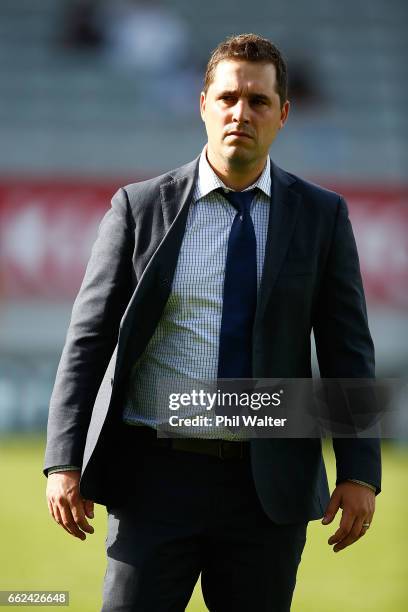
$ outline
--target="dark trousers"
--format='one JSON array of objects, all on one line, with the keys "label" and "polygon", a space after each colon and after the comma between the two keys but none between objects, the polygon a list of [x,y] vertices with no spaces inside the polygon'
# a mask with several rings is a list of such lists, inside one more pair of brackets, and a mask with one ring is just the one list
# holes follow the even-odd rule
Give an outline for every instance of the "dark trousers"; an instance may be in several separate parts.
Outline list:
[{"label": "dark trousers", "polygon": [[296,579],[296,574],[305,542],[307,523],[280,526],[273,523],[262,510],[254,486],[248,457],[241,459],[223,459],[199,454],[149,446],[139,461],[137,484],[133,479],[132,464],[124,465],[127,475],[126,479],[131,495],[119,507],[108,507],[107,566],[104,583],[102,612],[180,612],[185,610],[199,575],[205,602],[210,612],[289,612]]}]

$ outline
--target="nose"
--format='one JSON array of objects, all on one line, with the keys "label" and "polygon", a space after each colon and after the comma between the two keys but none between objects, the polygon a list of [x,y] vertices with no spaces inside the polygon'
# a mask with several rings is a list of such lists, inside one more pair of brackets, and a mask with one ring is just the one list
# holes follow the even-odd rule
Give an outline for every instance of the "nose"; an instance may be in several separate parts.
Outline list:
[{"label": "nose", "polygon": [[241,123],[249,123],[248,108],[247,102],[243,99],[239,99],[236,103],[233,108],[233,112],[232,119],[234,122]]}]

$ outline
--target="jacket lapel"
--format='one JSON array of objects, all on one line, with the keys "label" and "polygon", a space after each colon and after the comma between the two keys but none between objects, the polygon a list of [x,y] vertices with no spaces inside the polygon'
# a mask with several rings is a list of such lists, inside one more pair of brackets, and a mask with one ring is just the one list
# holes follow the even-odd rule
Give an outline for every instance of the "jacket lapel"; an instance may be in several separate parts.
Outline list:
[{"label": "jacket lapel", "polygon": [[166,288],[170,289],[172,283],[183,238],[189,209],[192,201],[196,175],[198,171],[198,159],[193,164],[189,164],[189,172],[181,176],[175,176],[173,180],[163,184],[160,189],[162,211],[163,215],[165,234],[163,239],[154,257],[155,261],[152,262],[158,273],[159,279],[159,283]]},{"label": "jacket lapel", "polygon": [[258,301],[255,323],[256,326],[263,315],[274,285],[286,255],[295,226],[301,196],[290,187],[296,179],[282,170],[271,161],[271,174],[272,184],[271,205],[270,209],[263,271]]},{"label": "jacket lapel", "polygon": [[[145,269],[133,294],[121,322],[115,375],[120,371],[126,354],[138,355],[152,334],[160,317],[169,295],[185,228],[188,212],[192,199],[196,174],[198,170],[198,159],[181,169],[165,183],[160,187],[161,204],[164,223],[164,232],[160,243]],[[122,374],[128,370],[124,368]],[[139,316],[134,316],[137,311]]]},{"label": "jacket lapel", "polygon": [[188,164],[171,176],[169,181],[162,184],[160,188],[161,202],[165,231],[168,231],[178,215],[185,206],[190,203],[194,185],[198,171],[199,157],[192,162]]}]

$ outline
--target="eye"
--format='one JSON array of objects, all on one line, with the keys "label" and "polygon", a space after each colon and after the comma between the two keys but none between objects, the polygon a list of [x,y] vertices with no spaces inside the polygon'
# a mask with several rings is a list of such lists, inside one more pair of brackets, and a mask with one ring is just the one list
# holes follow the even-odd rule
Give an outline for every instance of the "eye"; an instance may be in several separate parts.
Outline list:
[{"label": "eye", "polygon": [[261,106],[266,105],[266,101],[264,99],[260,98],[257,98],[253,100],[252,103],[253,104],[257,106]]}]

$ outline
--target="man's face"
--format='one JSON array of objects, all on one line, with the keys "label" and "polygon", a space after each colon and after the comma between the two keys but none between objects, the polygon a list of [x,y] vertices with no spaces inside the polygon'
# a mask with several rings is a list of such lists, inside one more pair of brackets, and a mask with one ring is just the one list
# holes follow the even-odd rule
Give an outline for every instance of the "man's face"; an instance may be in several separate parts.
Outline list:
[{"label": "man's face", "polygon": [[223,60],[216,67],[213,81],[209,87],[206,94],[202,92],[200,102],[201,115],[206,127],[208,138],[208,151],[210,159],[225,166],[244,169],[250,167],[254,167],[265,162],[270,147],[278,132],[283,126],[288,116],[289,102],[285,102],[281,109],[279,94],[276,91],[276,72],[275,65],[237,60]]}]

